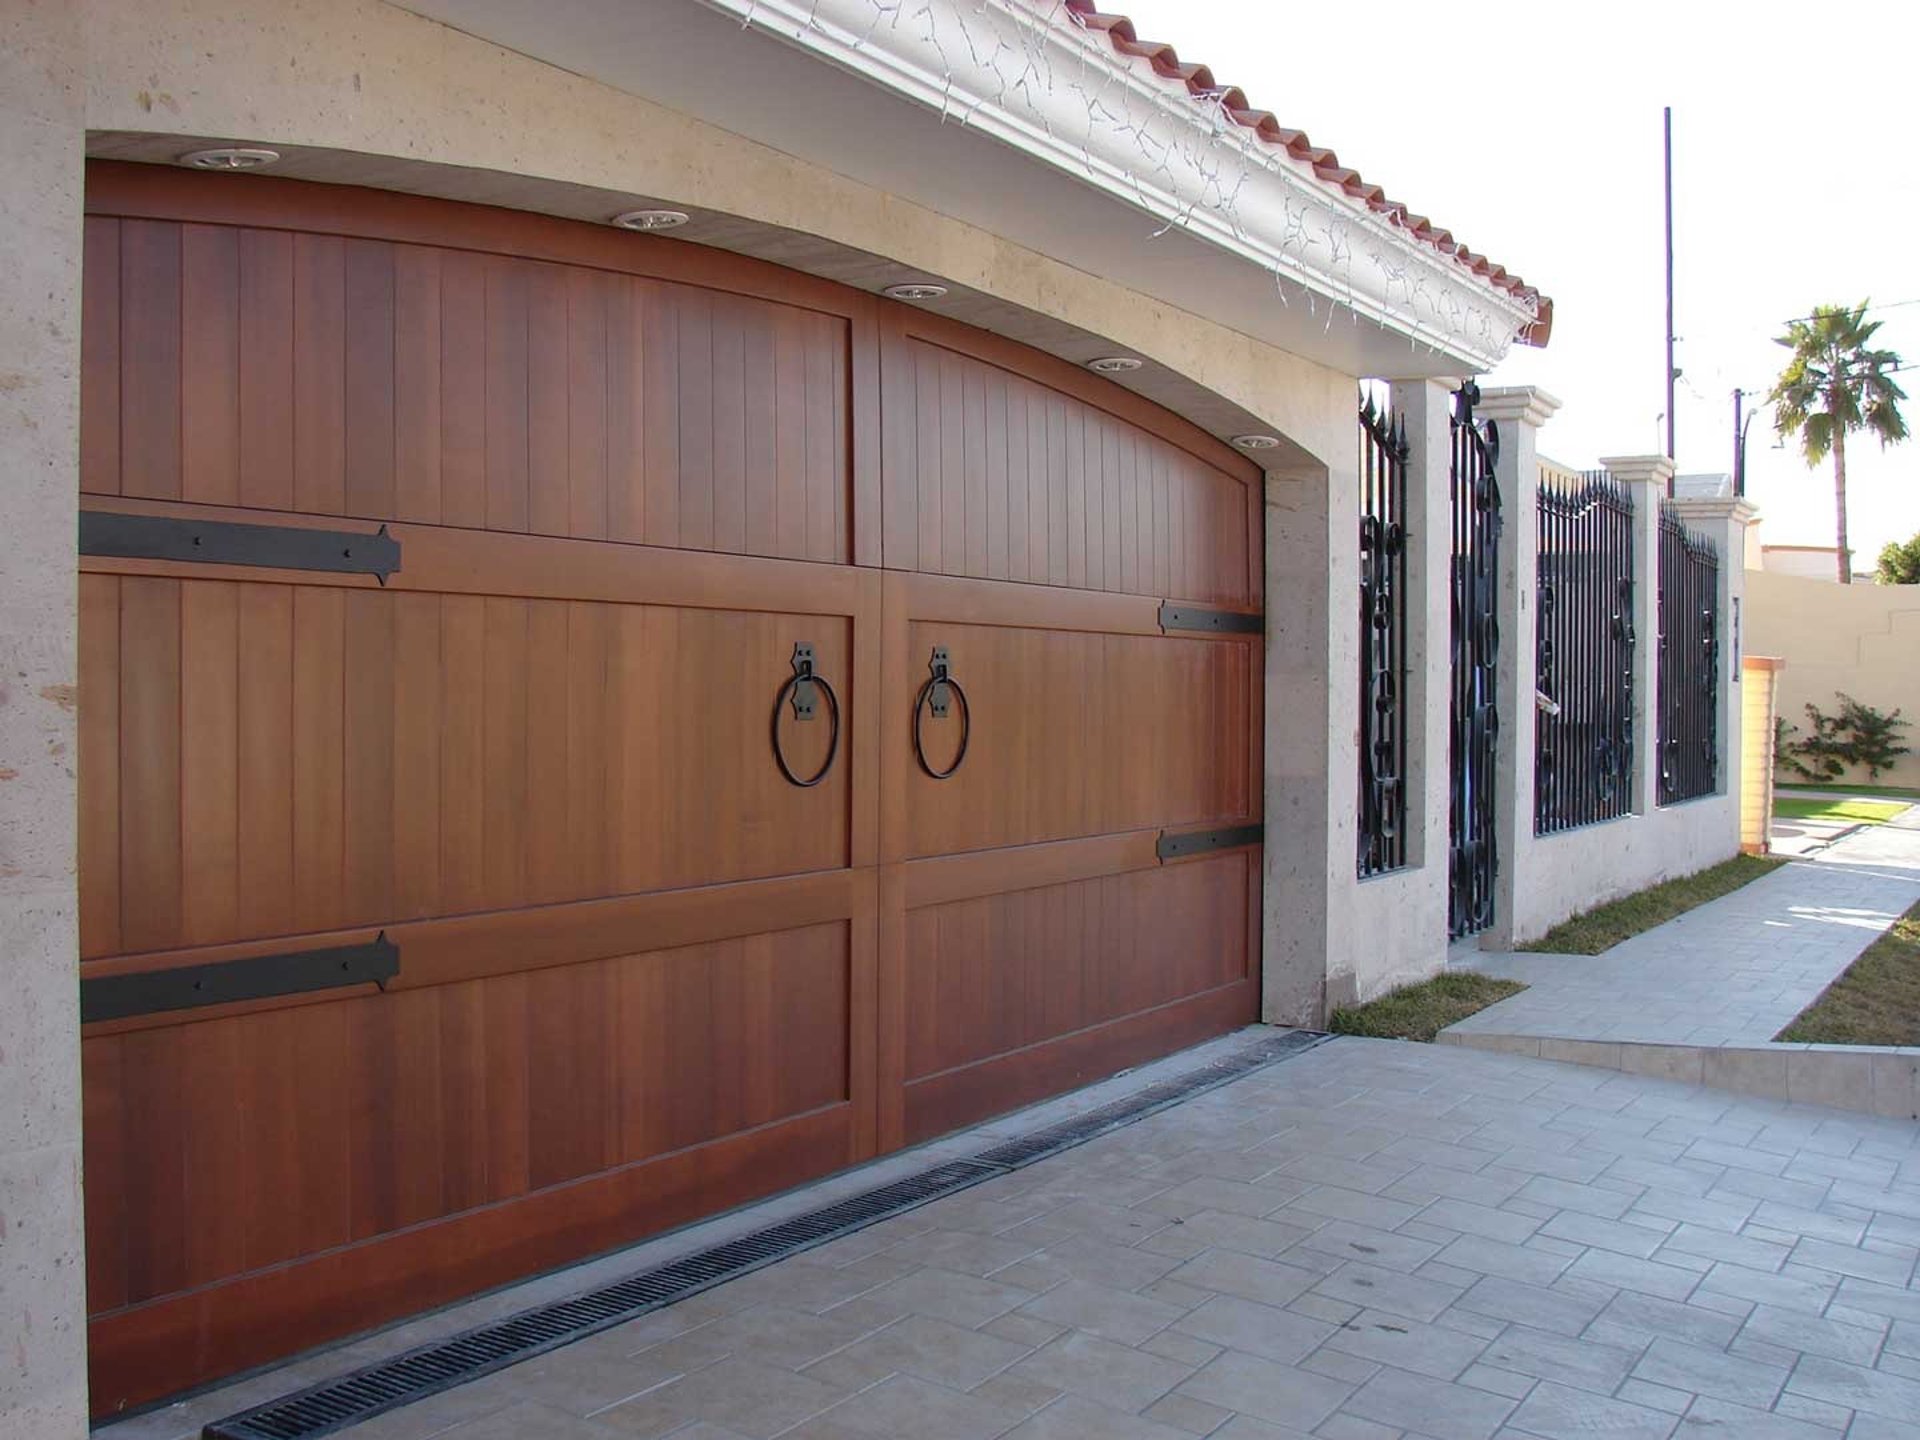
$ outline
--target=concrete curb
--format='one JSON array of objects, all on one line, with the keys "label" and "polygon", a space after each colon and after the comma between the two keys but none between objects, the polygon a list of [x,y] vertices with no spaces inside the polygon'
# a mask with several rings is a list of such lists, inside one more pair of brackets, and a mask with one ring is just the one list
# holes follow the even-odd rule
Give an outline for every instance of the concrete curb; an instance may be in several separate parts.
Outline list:
[{"label": "concrete curb", "polygon": [[1920,1047],[1845,1046],[1780,1043],[1755,1046],[1704,1046],[1446,1031],[1436,1036],[1436,1043],[1547,1059],[1696,1084],[1740,1094],[1821,1105],[1898,1119],[1920,1119]]}]

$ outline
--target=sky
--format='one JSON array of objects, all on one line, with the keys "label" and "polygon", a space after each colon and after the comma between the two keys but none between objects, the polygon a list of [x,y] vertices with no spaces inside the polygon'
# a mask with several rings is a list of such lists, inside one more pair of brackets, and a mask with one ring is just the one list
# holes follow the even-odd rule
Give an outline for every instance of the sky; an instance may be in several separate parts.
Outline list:
[{"label": "sky", "polygon": [[[1542,453],[1583,469],[1607,455],[1665,452],[1662,106],[1674,107],[1678,469],[1683,473],[1732,471],[1734,388],[1766,393],[1788,354],[1770,341],[1817,304],[1876,302],[1880,343],[1918,367],[1897,378],[1915,399],[1902,407],[1917,438],[1885,451],[1864,436],[1849,447],[1849,521],[1856,568],[1869,569],[1882,544],[1920,532],[1920,143],[1920,5],[1910,0],[1840,0],[1812,10],[1768,0],[1617,0],[1574,7],[1563,0],[1485,0],[1474,8],[1390,0],[1345,9],[1261,0],[1113,0],[1146,40],[1165,41],[1340,157],[1342,162],[1554,298],[1555,330],[1545,351],[1519,346],[1483,384],[1538,384],[1564,403],[1539,436]],[[1748,430],[1748,494],[1762,509],[1761,544],[1834,544],[1832,462],[1810,472],[1796,446],[1777,446],[1769,409]]]}]

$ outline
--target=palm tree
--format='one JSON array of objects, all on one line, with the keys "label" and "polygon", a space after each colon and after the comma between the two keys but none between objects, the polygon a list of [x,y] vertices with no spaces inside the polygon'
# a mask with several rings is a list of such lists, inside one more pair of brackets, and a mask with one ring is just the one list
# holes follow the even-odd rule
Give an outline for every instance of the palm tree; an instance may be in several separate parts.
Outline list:
[{"label": "palm tree", "polygon": [[1866,301],[1857,307],[1819,306],[1810,318],[1789,322],[1787,334],[1774,342],[1792,351],[1792,357],[1768,394],[1775,407],[1775,427],[1782,438],[1798,434],[1809,467],[1817,465],[1831,452],[1834,460],[1838,579],[1851,584],[1851,554],[1848,542],[1846,490],[1846,436],[1863,428],[1875,434],[1883,446],[1907,438],[1908,429],[1896,403],[1908,397],[1891,375],[1902,365],[1897,352],[1869,347],[1880,322],[1865,323]]}]

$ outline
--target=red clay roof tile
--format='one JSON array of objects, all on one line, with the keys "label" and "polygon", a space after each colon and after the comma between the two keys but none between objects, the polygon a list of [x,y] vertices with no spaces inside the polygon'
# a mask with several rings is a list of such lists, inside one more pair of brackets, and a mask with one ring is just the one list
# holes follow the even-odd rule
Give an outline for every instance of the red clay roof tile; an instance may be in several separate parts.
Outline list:
[{"label": "red clay roof tile", "polygon": [[1452,234],[1386,196],[1382,187],[1364,180],[1357,171],[1342,165],[1333,151],[1313,144],[1303,132],[1282,126],[1270,112],[1254,109],[1238,87],[1220,87],[1207,65],[1183,63],[1171,45],[1140,40],[1129,17],[1100,12],[1090,0],[1064,0],[1065,6],[1086,28],[1103,33],[1118,54],[1147,59],[1158,76],[1183,83],[1190,94],[1215,97],[1231,119],[1311,168],[1316,176],[1461,264],[1495,288],[1538,305],[1538,318],[1518,336],[1525,344],[1545,346],[1551,334],[1553,301],[1517,276],[1455,240]]}]

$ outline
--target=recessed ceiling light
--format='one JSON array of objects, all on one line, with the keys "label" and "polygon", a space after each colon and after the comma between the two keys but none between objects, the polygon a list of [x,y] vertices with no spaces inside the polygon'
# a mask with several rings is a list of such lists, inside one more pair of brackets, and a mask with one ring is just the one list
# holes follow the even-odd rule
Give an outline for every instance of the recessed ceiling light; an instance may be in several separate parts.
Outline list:
[{"label": "recessed ceiling light", "polygon": [[616,227],[636,231],[657,231],[677,228],[688,223],[690,217],[687,213],[668,209],[639,209],[621,213],[610,218],[609,223]]},{"label": "recessed ceiling light", "polygon": [[192,168],[211,171],[242,171],[259,169],[274,163],[280,158],[279,152],[268,148],[248,147],[221,147],[190,152],[179,157],[179,163]]},{"label": "recessed ceiling light", "polygon": [[1237,447],[1249,451],[1263,451],[1278,448],[1281,443],[1277,437],[1265,434],[1246,434],[1233,437],[1231,443]]},{"label": "recessed ceiling light", "polygon": [[1103,374],[1121,374],[1139,370],[1144,363],[1141,359],[1129,356],[1110,356],[1093,359],[1087,362],[1087,368]]},{"label": "recessed ceiling light", "polygon": [[937,299],[948,294],[948,287],[937,283],[913,282],[886,286],[882,293],[889,298],[906,301],[925,301]]}]

